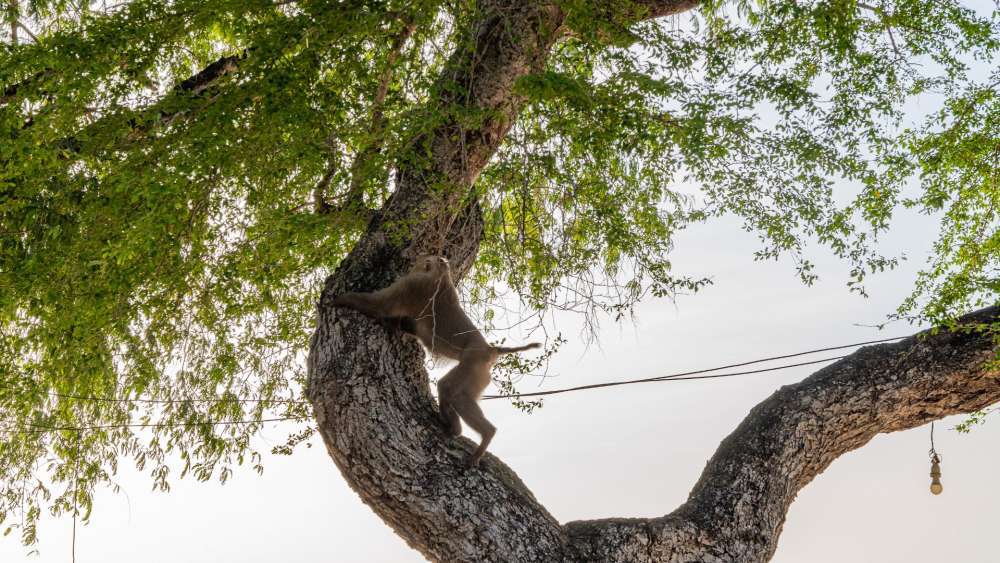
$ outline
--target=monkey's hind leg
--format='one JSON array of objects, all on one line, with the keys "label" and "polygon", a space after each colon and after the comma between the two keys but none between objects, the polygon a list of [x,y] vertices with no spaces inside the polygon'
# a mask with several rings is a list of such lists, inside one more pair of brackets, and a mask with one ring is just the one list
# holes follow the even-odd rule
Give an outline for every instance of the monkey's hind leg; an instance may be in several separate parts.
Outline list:
[{"label": "monkey's hind leg", "polygon": [[467,395],[454,398],[453,407],[467,424],[481,436],[481,441],[478,447],[470,456],[467,461],[468,467],[477,467],[489,444],[496,433],[496,428],[485,417],[475,398]]},{"label": "monkey's hind leg", "polygon": [[[438,383],[438,393],[440,418],[445,428],[446,433],[451,437],[458,437],[461,433],[461,423],[458,414],[451,405],[450,398],[450,393],[448,383],[444,377]],[[450,374],[455,368],[448,373]]]},{"label": "monkey's hind leg", "polygon": [[446,433],[452,438],[460,436],[462,430],[459,416],[455,409],[446,402],[440,402],[440,417],[443,424],[444,424]]}]

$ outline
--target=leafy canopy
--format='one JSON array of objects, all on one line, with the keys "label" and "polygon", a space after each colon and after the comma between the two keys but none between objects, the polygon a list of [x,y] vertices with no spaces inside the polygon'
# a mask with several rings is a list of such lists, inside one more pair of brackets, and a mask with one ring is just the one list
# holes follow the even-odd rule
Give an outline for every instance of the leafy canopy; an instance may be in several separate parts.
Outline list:
[{"label": "leafy canopy", "polygon": [[[89,513],[93,489],[109,483],[120,462],[135,463],[163,490],[176,475],[226,479],[236,465],[260,466],[251,438],[263,419],[299,419],[309,414],[302,400],[303,363],[321,278],[336,267],[393,188],[393,167],[420,148],[410,141],[439,120],[431,84],[478,14],[476,2],[392,1],[136,0],[118,4],[33,0],[5,4],[4,20],[33,30],[0,45],[0,429],[0,522],[31,545],[41,511]],[[810,242],[826,245],[850,266],[850,287],[863,293],[865,276],[896,264],[875,245],[897,209],[908,207],[941,217],[937,246],[898,315],[938,320],[995,299],[1000,289],[1000,96],[1000,72],[993,64],[1000,36],[996,14],[981,14],[950,0],[709,1],[696,14],[629,25],[639,9],[622,2],[615,12],[584,0],[562,0],[567,27],[543,71],[516,84],[527,105],[475,188],[486,212],[486,238],[466,288],[489,320],[500,293],[509,288],[538,313],[557,308],[624,315],[641,297],[696,290],[709,280],[671,274],[671,235],[693,222],[733,213],[761,240],[760,259],[791,255],[804,282],[815,279],[805,251]],[[938,108],[925,117],[911,118],[916,102]],[[301,429],[279,450],[287,452],[309,434]]]}]

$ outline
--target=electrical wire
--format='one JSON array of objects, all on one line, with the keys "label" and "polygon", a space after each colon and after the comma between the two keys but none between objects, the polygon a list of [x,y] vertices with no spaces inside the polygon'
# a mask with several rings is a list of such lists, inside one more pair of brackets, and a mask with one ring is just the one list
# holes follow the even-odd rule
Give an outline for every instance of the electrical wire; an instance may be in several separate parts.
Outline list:
[{"label": "electrical wire", "polygon": [[663,376],[601,383],[529,393],[520,393],[497,395],[483,395],[483,400],[545,396],[577,391],[641,383],[653,382],[720,378],[768,372],[821,363],[841,359],[847,355],[762,369],[710,375],[698,375],[717,371],[783,359],[803,356],[821,352],[838,350],[860,346],[889,342],[908,338],[908,335],[889,338],[867,341],[776,356],[711,368],[677,373]]},{"label": "electrical wire", "polygon": [[101,402],[138,403],[161,404],[194,403],[229,402],[242,403],[267,403],[290,404],[307,404],[309,401],[290,399],[247,399],[231,397],[227,398],[201,398],[167,399],[123,398],[90,396],[70,394],[55,392],[48,392],[49,396],[66,399],[94,401]]},{"label": "electrical wire", "polygon": [[[508,398],[517,398],[543,396],[586,390],[642,383],[663,382],[722,378],[776,371],[797,367],[822,363],[845,358],[847,355],[766,368],[728,373],[705,375],[697,375],[675,374],[666,376],[592,384],[538,392],[500,395],[483,395],[482,400]],[[702,370],[688,373],[702,373],[715,370]]]},{"label": "electrical wire", "polygon": [[[530,393],[520,393],[482,396],[483,400],[545,396],[585,390],[652,382],[724,378],[769,372],[844,359],[846,355],[759,369],[717,374],[711,372],[808,355],[823,352],[894,341],[904,339],[908,336],[895,337],[822,348],[770,357],[705,369],[677,373],[663,376],[592,384]],[[179,426],[222,425],[246,424],[306,419],[310,417],[303,416],[239,421],[221,421],[166,423],[138,423],[83,426],[39,427],[28,429],[0,429],[0,431],[18,433],[42,433],[56,431],[76,431],[121,428],[155,428]],[[89,396],[50,392],[49,395],[66,399],[113,402],[135,402],[160,404],[233,401],[243,403],[305,404],[307,401],[289,399],[245,399],[223,398],[162,399],[118,398]]]},{"label": "electrical wire", "polygon": [[199,426],[221,426],[243,424],[254,424],[261,423],[311,419],[309,416],[295,416],[264,419],[229,421],[204,421],[182,422],[148,423],[107,424],[87,426],[58,426],[50,427],[35,425],[30,428],[2,428],[0,431],[12,433],[38,434],[59,431],[78,431],[125,428],[153,428]]}]

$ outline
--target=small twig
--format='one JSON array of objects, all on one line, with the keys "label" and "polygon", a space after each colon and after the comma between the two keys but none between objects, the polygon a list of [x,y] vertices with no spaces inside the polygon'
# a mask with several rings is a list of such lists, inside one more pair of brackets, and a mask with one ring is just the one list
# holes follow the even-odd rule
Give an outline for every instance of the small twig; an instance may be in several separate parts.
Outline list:
[{"label": "small twig", "polygon": [[16,25],[19,27],[36,43],[40,42],[39,41],[38,37],[27,27],[21,22],[17,20]]},{"label": "small twig", "polygon": [[313,201],[315,213],[320,214],[331,213],[332,207],[326,200],[324,196],[325,192],[329,185],[336,171],[336,161],[332,159],[324,175],[313,190]]}]

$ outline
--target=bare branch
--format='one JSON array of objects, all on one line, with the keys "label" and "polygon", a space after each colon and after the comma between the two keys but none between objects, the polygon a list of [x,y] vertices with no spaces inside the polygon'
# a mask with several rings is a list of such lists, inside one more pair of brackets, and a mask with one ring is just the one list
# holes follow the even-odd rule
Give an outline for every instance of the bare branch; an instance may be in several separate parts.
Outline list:
[{"label": "bare branch", "polygon": [[225,56],[215,61],[196,74],[184,80],[174,88],[174,93],[187,92],[193,94],[199,94],[209,87],[222,77],[237,70],[240,60],[244,59],[246,53],[239,55]]},{"label": "bare branch", "polygon": [[347,193],[347,201],[360,200],[365,165],[381,151],[384,141],[384,133],[386,122],[384,115],[384,103],[395,68],[395,64],[406,42],[415,30],[415,23],[407,22],[399,35],[395,38],[389,53],[372,103],[371,120],[371,130],[372,140],[369,145],[357,155],[351,167],[351,183]]},{"label": "bare branch", "polygon": [[18,21],[16,23],[18,27],[19,27],[36,43],[40,42],[38,38],[27,26],[25,26],[22,22]]},{"label": "bare branch", "polygon": [[17,32],[18,28],[19,8],[18,0],[9,0],[8,6],[9,14],[8,13],[10,28],[10,32],[12,45],[18,45],[18,36]]},{"label": "bare branch", "polygon": [[892,27],[887,25],[886,28],[887,33],[892,49],[899,59],[905,59],[896,42],[893,34]]}]

